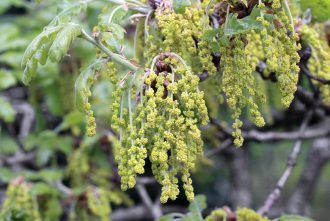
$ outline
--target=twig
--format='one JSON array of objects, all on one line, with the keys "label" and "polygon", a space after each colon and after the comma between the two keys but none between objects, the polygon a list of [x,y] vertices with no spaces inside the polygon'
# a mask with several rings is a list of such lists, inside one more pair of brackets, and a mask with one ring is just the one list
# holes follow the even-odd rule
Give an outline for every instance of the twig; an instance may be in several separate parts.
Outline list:
[{"label": "twig", "polygon": [[154,219],[156,219],[161,216],[163,215],[160,205],[156,203],[153,203],[148,194],[146,189],[144,185],[140,183],[137,183],[136,185],[136,189],[143,203],[147,209],[151,212]]},{"label": "twig", "polygon": [[7,156],[3,154],[0,154],[0,160],[3,161],[4,165],[6,165],[10,166],[14,164],[19,164],[23,163],[32,162],[35,160],[36,151],[32,151],[32,152],[25,153],[21,151],[17,151],[14,156]]},{"label": "twig", "polygon": [[231,145],[233,144],[233,140],[232,138],[228,138],[222,142],[221,143],[219,147],[212,148],[211,150],[207,151],[204,155],[204,157],[208,158],[217,154],[221,152],[227,148]]},{"label": "twig", "polygon": [[153,177],[136,177],[135,179],[137,183],[145,185],[150,184],[155,184],[156,182],[155,178]]},{"label": "twig", "polygon": [[[143,205],[137,205],[127,208],[119,208],[113,211],[110,215],[111,220],[116,221],[131,221],[150,220],[154,220],[151,213],[150,214],[150,210]],[[161,208],[164,212],[164,214],[173,213],[185,213],[187,212],[187,208],[186,206],[174,205],[165,205]]]},{"label": "twig", "polygon": [[[301,137],[299,137],[295,143],[295,144],[291,153],[288,157],[287,166],[285,170],[280,178],[277,183],[276,187],[267,198],[263,206],[259,209],[258,213],[262,215],[266,214],[274,203],[277,201],[280,196],[282,190],[287,180],[291,174],[297,162],[297,158],[300,152],[302,142],[302,138]],[[302,136],[304,131],[305,131],[310,120],[313,112],[313,110],[308,110],[302,123],[299,132],[300,136],[301,136]]]},{"label": "twig", "polygon": [[301,63],[300,62],[299,66],[302,72],[308,76],[308,77],[321,83],[324,84],[330,85],[330,80],[326,80],[320,77],[316,76],[313,75],[306,66],[305,64]]},{"label": "twig", "polygon": [[310,217],[311,215],[312,200],[317,187],[317,183],[320,178],[322,169],[326,166],[330,159],[330,136],[314,140],[309,151],[305,167],[293,193],[287,202],[285,208],[286,212],[290,214],[299,214],[306,217]]}]

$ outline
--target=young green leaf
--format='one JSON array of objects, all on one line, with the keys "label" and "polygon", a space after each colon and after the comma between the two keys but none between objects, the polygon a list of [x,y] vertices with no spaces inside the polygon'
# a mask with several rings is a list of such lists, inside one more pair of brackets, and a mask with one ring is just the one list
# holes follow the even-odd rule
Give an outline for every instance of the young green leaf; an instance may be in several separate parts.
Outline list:
[{"label": "young green leaf", "polygon": [[109,49],[114,52],[120,53],[121,44],[122,46],[124,43],[124,34],[127,32],[121,26],[117,24],[112,23],[108,25],[108,31],[104,32],[102,32],[102,39],[105,40],[106,43]]},{"label": "young green leaf", "polygon": [[193,220],[198,220],[200,219],[202,210],[204,210],[207,206],[206,202],[206,198],[205,195],[199,195],[195,197],[194,201],[192,201],[189,205],[189,209],[191,212],[191,213],[195,219]]},{"label": "young green leaf", "polygon": [[24,53],[22,61],[21,66],[25,68],[23,76],[23,83],[28,85],[32,77],[36,77],[36,71],[38,67],[38,61],[41,65],[45,65],[49,55],[51,62],[59,61],[62,56],[66,54],[70,44],[77,36],[81,34],[82,26],[72,23],[67,23],[59,26],[53,27],[48,29],[44,31],[33,40],[28,47]]},{"label": "young green leaf", "polygon": [[296,215],[289,215],[283,213],[281,216],[273,221],[314,221],[314,220],[304,217]]},{"label": "young green leaf", "polygon": [[192,6],[191,5],[191,4],[190,0],[174,0],[172,4],[172,9],[177,13],[181,14],[185,13],[186,9],[186,7]]},{"label": "young green leaf", "polygon": [[137,89],[142,89],[143,84],[144,74],[145,74],[144,69],[140,68],[138,68],[136,72],[131,72],[127,73],[125,77],[121,80],[120,85],[122,88],[124,84],[126,87],[127,88],[137,87]]},{"label": "young green leaf", "polygon": [[321,22],[324,22],[330,19],[330,1],[328,0],[301,0],[300,2],[300,6],[302,11],[306,11],[310,6],[313,18]]},{"label": "young green leaf", "polygon": [[76,126],[84,122],[84,116],[78,112],[70,112],[70,113],[64,116],[63,119],[62,123],[54,130],[57,132],[59,132],[63,130],[66,130],[74,126]]},{"label": "young green leaf", "polygon": [[35,182],[31,189],[31,193],[34,195],[58,195],[59,193],[57,189],[43,182],[37,182],[36,184]]},{"label": "young green leaf", "polygon": [[118,23],[118,21],[124,17],[127,13],[123,6],[119,6],[115,7],[108,7],[107,10],[102,13],[98,16],[99,24],[99,29],[100,27],[102,31],[106,31],[109,30],[109,24],[114,23]]},{"label": "young green leaf", "polygon": [[206,30],[208,31],[204,32],[203,37],[208,43],[209,41],[210,46],[211,46],[214,53],[218,53],[220,49],[220,46],[218,42],[213,40],[215,36],[215,35],[219,33],[220,29],[214,29],[212,30]]},{"label": "young green leaf", "polygon": [[[263,29],[262,23],[258,21],[257,20],[257,19],[260,15],[260,9],[256,7],[252,10],[252,11],[250,15],[245,17],[242,19],[237,19],[238,14],[231,14],[229,15],[226,29],[224,31],[224,35],[219,39],[222,41],[228,46],[229,46],[229,42],[228,38],[233,36],[237,34],[246,34],[250,32],[251,30],[255,30],[259,34]],[[272,32],[275,28],[273,22],[273,15],[269,14],[265,14],[264,19],[270,23],[270,25],[267,29],[268,32]]]},{"label": "young green leaf", "polygon": [[58,61],[61,59],[62,55],[65,55],[67,50],[68,50],[70,43],[74,41],[77,36],[81,34],[82,27],[79,25],[73,23],[69,23],[69,25],[65,25],[63,29],[58,33],[50,49],[49,50],[49,57],[52,62]]},{"label": "young green leaf", "polygon": [[57,7],[57,15],[49,25],[44,28],[47,29],[59,25],[63,23],[71,22],[73,16],[77,16],[81,11],[82,10],[86,11],[87,7],[87,3],[85,2],[78,2],[74,4],[71,4],[68,0],[64,0],[62,4]]},{"label": "young green leaf", "polygon": [[98,60],[91,63],[91,64],[80,69],[80,74],[77,79],[75,85],[75,93],[76,107],[80,112],[84,112],[85,106],[88,102],[88,94],[90,87],[97,72],[101,69],[102,65],[104,62],[100,60]]},{"label": "young green leaf", "polygon": [[0,96],[0,119],[1,119],[6,122],[13,122],[15,118],[15,114],[14,110],[10,104],[11,103],[4,101]]},{"label": "young green leaf", "polygon": [[[16,79],[9,71],[5,71],[0,69],[0,91],[3,90],[4,90],[16,84]],[[0,56],[0,60],[1,62],[1,58]]]}]

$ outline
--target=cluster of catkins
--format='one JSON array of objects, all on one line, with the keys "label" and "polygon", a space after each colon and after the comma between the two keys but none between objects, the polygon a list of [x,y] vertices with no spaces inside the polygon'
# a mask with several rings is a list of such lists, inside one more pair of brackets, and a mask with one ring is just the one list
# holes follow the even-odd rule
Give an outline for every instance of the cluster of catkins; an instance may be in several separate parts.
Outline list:
[{"label": "cluster of catkins", "polygon": [[[179,193],[177,174],[181,172],[187,197],[190,202],[194,199],[193,186],[192,188],[189,170],[194,167],[194,163],[197,155],[203,155],[202,147],[203,143],[198,125],[207,125],[208,119],[208,113],[203,98],[204,94],[198,90],[199,78],[191,73],[190,69],[179,56],[173,53],[165,53],[156,56],[150,70],[138,76],[132,75],[138,81],[142,81],[140,89],[136,84],[127,86],[126,82],[130,76],[126,76],[118,85],[117,90],[113,92],[113,103],[111,107],[112,113],[112,128],[121,136],[116,145],[119,153],[116,157],[123,190],[134,187],[136,175],[144,173],[145,160],[148,156],[152,164],[152,169],[156,179],[159,183],[163,185],[161,200],[164,204],[170,198],[174,201]],[[153,68],[156,63],[156,69]]]},{"label": "cluster of catkins", "polygon": [[[124,204],[128,206],[134,205],[133,204],[132,200],[123,192],[116,188],[116,184],[108,179],[113,175],[113,172],[107,168],[103,168],[93,161],[91,157],[91,153],[92,149],[85,142],[81,142],[80,146],[67,158],[69,163],[66,169],[66,177],[70,179],[71,185],[73,188],[84,190],[79,197],[77,197],[78,202],[71,204],[76,206],[76,208],[71,209],[70,219],[80,218],[84,220],[89,220],[96,217],[103,221],[110,220],[109,215],[111,212],[111,208],[110,203],[114,203],[116,205]],[[89,209],[83,209],[79,207],[79,204],[86,199],[88,208]]]},{"label": "cluster of catkins", "polygon": [[205,218],[205,221],[209,221],[226,220],[248,221],[268,221],[270,220],[266,217],[261,217],[263,216],[250,209],[246,208],[238,208],[235,214],[229,208],[225,207],[223,208],[217,209],[212,211],[210,215]]},{"label": "cluster of catkins", "polygon": [[[309,61],[309,68],[313,74],[313,75],[321,78],[327,81],[330,81],[330,76],[329,72],[330,68],[330,57],[329,53],[325,50],[323,48],[320,41],[320,37],[318,33],[313,29],[305,25],[300,29],[300,33],[302,34],[302,39],[304,43],[308,44],[312,49],[312,57]],[[320,90],[322,94],[323,102],[324,105],[329,106],[330,104],[330,85],[324,84],[316,81],[313,83],[319,84]]]},{"label": "cluster of catkins", "polygon": [[[148,156],[152,164],[152,169],[157,181],[163,185],[161,200],[164,204],[169,198],[174,200],[179,192],[177,174],[182,172],[182,179],[188,200],[193,200],[194,196],[189,171],[194,167],[196,156],[203,154],[202,149],[203,144],[198,126],[208,124],[208,115],[204,99],[204,93],[199,91],[198,85],[200,80],[198,76],[191,73],[201,73],[205,70],[212,80],[210,83],[219,103],[223,103],[222,90],[226,96],[228,105],[234,112],[233,134],[235,146],[239,147],[244,143],[240,128],[243,123],[239,119],[243,108],[247,106],[256,126],[261,127],[266,123],[257,106],[266,102],[265,91],[255,78],[254,73],[259,62],[258,57],[266,59],[268,67],[264,71],[265,76],[275,72],[278,80],[278,87],[282,97],[282,105],[287,108],[292,101],[298,79],[299,67],[295,64],[300,61],[297,52],[301,47],[295,43],[300,38],[294,32],[293,22],[281,9],[281,2],[276,0],[266,5],[259,0],[260,15],[257,19],[261,28],[258,32],[252,31],[247,34],[236,34],[228,38],[229,45],[221,40],[226,32],[226,23],[222,24],[215,39],[219,42],[221,58],[220,63],[221,72],[217,73],[217,69],[214,63],[215,55],[209,42],[205,40],[203,36],[204,32],[211,29],[209,18],[204,14],[204,10],[210,1],[204,1],[201,9],[189,7],[181,14],[173,12],[171,1],[163,0],[159,6],[143,20],[138,23],[136,32],[143,43],[146,70],[139,69],[135,72],[129,72],[118,81],[117,70],[113,62],[107,63],[110,82],[116,85],[116,89],[112,94],[111,112],[112,112],[111,126],[119,135],[119,140],[116,144],[118,168],[123,190],[134,187],[137,174],[143,174],[145,161]],[[85,109],[88,121],[88,135],[93,135],[95,131],[95,124],[93,114],[88,104]],[[267,20],[265,15],[271,11],[276,27]],[[99,49],[96,53],[101,56]],[[292,33],[289,37],[288,30]]]},{"label": "cluster of catkins", "polygon": [[[266,59],[267,67],[263,72],[266,77],[274,71],[278,80],[277,85],[282,96],[281,102],[284,107],[288,108],[294,97],[293,95],[297,88],[298,76],[299,68],[296,63],[299,62],[299,56],[296,50],[300,50],[301,46],[295,44],[299,39],[298,34],[294,33],[294,28],[292,23],[284,11],[280,10],[281,4],[278,0],[274,2],[266,7],[263,2],[256,6],[260,9],[260,16],[256,18],[262,29],[257,34],[254,30],[247,34],[238,34],[234,35],[229,38],[230,43],[229,47],[225,42],[220,41],[220,52],[222,55],[220,64],[222,72],[222,89],[226,95],[228,105],[235,113],[231,116],[235,121],[233,124],[234,133],[233,131],[234,143],[238,147],[243,144],[243,139],[240,128],[243,123],[238,119],[241,113],[241,109],[247,105],[250,110],[250,114],[254,119],[254,124],[259,127],[265,126],[265,121],[258,109],[258,103],[262,104],[266,102],[266,97],[257,83],[254,76],[254,72],[259,62],[258,57]],[[276,25],[272,30],[270,22],[265,19],[265,15],[271,11],[275,21]],[[225,20],[218,37],[220,38],[225,34],[227,22]],[[292,33],[290,36],[287,35],[288,31]]]},{"label": "cluster of catkins", "polygon": [[36,200],[36,195],[33,195],[31,191],[33,184],[26,181],[24,177],[19,176],[11,180],[11,181],[8,186],[7,193],[7,197],[4,202],[3,205],[0,215],[5,215],[5,213],[9,208],[14,211],[15,210],[18,212],[26,211],[28,217],[31,218],[36,221],[42,221],[41,216],[39,212],[37,198]]},{"label": "cluster of catkins", "polygon": [[[264,72],[266,76],[275,71],[278,81],[278,87],[283,97],[281,102],[284,107],[289,107],[294,97],[293,93],[297,90],[298,74],[300,70],[296,63],[300,61],[300,58],[297,51],[301,49],[301,45],[297,45],[296,43],[299,39],[298,34],[294,32],[294,24],[285,13],[285,11],[279,10],[282,4],[274,2],[272,6],[274,13],[274,20],[275,18],[279,26],[269,33],[268,28],[271,24],[263,18],[269,9],[262,3],[257,6],[261,9],[261,14],[257,20],[262,23],[263,29],[261,32],[261,38],[264,45],[264,51],[267,62],[267,67]],[[290,36],[287,35],[288,31],[292,33]]]}]

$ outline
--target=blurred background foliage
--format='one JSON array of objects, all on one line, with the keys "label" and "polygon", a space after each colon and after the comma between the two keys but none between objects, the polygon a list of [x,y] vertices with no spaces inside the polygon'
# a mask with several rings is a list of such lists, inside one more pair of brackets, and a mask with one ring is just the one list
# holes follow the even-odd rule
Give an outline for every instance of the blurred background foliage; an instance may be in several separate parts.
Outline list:
[{"label": "blurred background foliage", "polygon": [[[73,179],[69,173],[77,174],[76,168],[70,171],[70,166],[77,167],[82,165],[70,165],[70,160],[77,154],[75,150],[83,143],[88,147],[84,155],[88,157],[88,170],[95,175],[99,173],[101,177],[91,178],[93,182],[118,187],[118,177],[113,177],[114,164],[109,163],[108,151],[103,145],[116,137],[111,132],[109,110],[111,99],[112,86],[109,81],[106,72],[102,74],[92,88],[93,95],[91,103],[96,117],[98,134],[91,139],[85,136],[85,117],[77,111],[75,107],[74,84],[81,67],[91,62],[95,57],[95,52],[93,47],[85,41],[75,41],[67,56],[58,63],[49,62],[44,66],[37,69],[38,74],[29,87],[25,87],[22,82],[23,71],[20,66],[23,54],[28,45],[54,17],[56,12],[57,0],[48,0],[38,4],[32,1],[20,0],[0,0],[0,117],[1,121],[0,148],[0,154],[12,156],[24,146],[25,151],[36,151],[36,161],[24,167],[14,168],[4,165],[0,167],[0,178],[2,193],[6,190],[5,186],[13,178],[19,175],[23,176],[26,180],[35,182],[34,187],[35,194],[45,194],[54,199],[49,206],[54,208],[55,217],[60,217],[63,211],[60,202],[60,193],[48,183],[63,179],[65,183],[70,183]],[[256,209],[262,203],[266,196],[273,188],[278,178],[286,165],[287,157],[294,142],[283,141],[274,143],[246,143],[251,181],[252,207]],[[212,156],[212,161],[202,160],[198,163],[193,175],[195,193],[206,195],[208,207],[213,208],[231,204],[231,174],[225,155]],[[321,179],[317,185],[313,206],[313,219],[328,221],[330,199],[330,163],[323,170]],[[304,167],[311,141],[305,141],[299,159],[298,164],[283,191],[281,200],[276,204],[279,205],[289,197],[296,185]],[[91,33],[92,29],[97,23],[97,17],[105,4],[100,2],[93,2],[82,15],[75,17],[87,32]],[[114,190],[122,200],[124,205],[128,206],[141,201],[134,190],[127,191],[128,196],[124,195],[119,189]],[[230,114],[226,109],[213,108],[211,114],[222,117],[223,121],[231,121]],[[204,150],[212,149],[217,146],[217,140],[206,136]],[[189,205],[182,190],[179,199],[168,203],[183,206]],[[128,23],[124,25],[128,37],[132,38],[136,27]],[[132,41],[128,41],[125,50],[125,55],[131,56]],[[33,124],[22,127],[23,118],[32,119]],[[23,104],[30,106],[34,112],[29,114],[25,106],[21,109],[14,108]],[[81,191],[83,184],[75,184],[71,186],[75,192]],[[0,194],[0,203],[5,199],[4,194]],[[155,192],[155,196],[158,188],[154,187],[149,190]],[[76,182],[83,182],[85,176]],[[104,177],[112,177],[112,181]],[[97,167],[97,172],[92,169]]]}]

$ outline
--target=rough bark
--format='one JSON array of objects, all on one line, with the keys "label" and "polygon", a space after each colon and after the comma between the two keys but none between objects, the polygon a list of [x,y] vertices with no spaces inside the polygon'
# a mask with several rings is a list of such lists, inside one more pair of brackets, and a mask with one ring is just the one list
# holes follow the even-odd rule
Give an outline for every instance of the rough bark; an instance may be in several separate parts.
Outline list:
[{"label": "rough bark", "polygon": [[311,205],[313,198],[321,172],[324,166],[330,159],[330,138],[319,138],[315,139],[309,152],[306,165],[304,170],[295,190],[289,199],[286,208],[286,212],[290,214],[298,214],[304,216],[311,217]]}]

